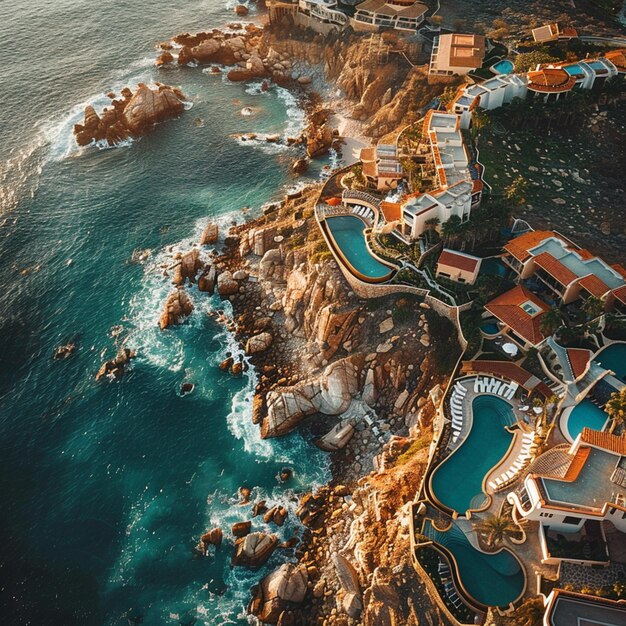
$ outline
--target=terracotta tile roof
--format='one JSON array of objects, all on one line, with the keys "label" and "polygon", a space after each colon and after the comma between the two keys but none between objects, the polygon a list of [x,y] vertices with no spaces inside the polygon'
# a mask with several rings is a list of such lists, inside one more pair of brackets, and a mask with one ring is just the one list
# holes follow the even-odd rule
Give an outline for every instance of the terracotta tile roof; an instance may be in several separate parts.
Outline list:
[{"label": "terracotta tile roof", "polygon": [[574,457],[569,451],[571,446],[568,444],[560,444],[550,449],[543,453],[532,462],[529,468],[529,474],[546,478],[562,480],[566,476],[573,461]]},{"label": "terracotta tile roof", "polygon": [[583,468],[591,451],[590,447],[580,446],[563,478],[564,481],[569,482],[575,481]]},{"label": "terracotta tile roof", "polygon": [[600,298],[606,294],[611,289],[603,281],[593,274],[584,277],[579,280],[579,284],[583,287],[592,295],[596,297]]},{"label": "terracotta tile roof", "polygon": [[572,76],[565,70],[561,68],[540,68],[539,70],[533,71],[527,73],[528,83],[528,88],[534,91],[546,93],[556,93],[569,91],[576,85],[576,78]]},{"label": "terracotta tile roof", "polygon": [[626,268],[617,262],[616,264],[612,264],[611,267],[613,269],[617,272],[623,277],[626,278]]},{"label": "terracotta tile roof", "polygon": [[378,172],[375,161],[363,161],[362,168],[363,175],[369,178],[376,178]]},{"label": "terracotta tile roof", "polygon": [[380,207],[387,222],[391,222],[399,220],[402,218],[401,204],[387,201],[381,201]]},{"label": "terracotta tile roof", "polygon": [[387,2],[387,0],[366,0],[357,6],[357,11],[365,11],[390,17],[399,16],[409,18],[415,18],[420,16],[427,12],[428,7],[418,2],[413,2],[392,4]]},{"label": "terracotta tile roof", "polygon": [[566,286],[578,279],[577,275],[564,265],[557,259],[548,252],[544,252],[534,257],[534,262],[564,286]]},{"label": "terracotta tile roof", "polygon": [[612,291],[612,294],[621,302],[625,304],[626,304],[626,285],[624,285]]},{"label": "terracotta tile roof", "polygon": [[590,445],[621,456],[626,456],[626,435],[619,436],[608,432],[604,432],[595,430],[586,427],[582,429],[581,437],[581,441]]},{"label": "terracotta tile roof", "polygon": [[468,255],[447,249],[444,249],[439,257],[438,264],[442,264],[447,266],[452,267],[469,272],[474,272],[481,260],[479,258]]},{"label": "terracotta tile roof", "polygon": [[529,391],[537,391],[547,398],[551,397],[553,394],[552,390],[544,383],[535,377],[533,374],[516,364],[508,361],[474,360],[476,361],[463,361],[461,371],[464,373],[478,373],[489,374],[497,376],[516,382]]},{"label": "terracotta tile roof", "polygon": [[586,370],[591,358],[592,354],[590,350],[577,348],[567,348],[567,356],[575,379],[578,379]]},{"label": "terracotta tile roof", "polygon": [[360,154],[360,161],[376,161],[376,146],[370,146],[361,149]]},{"label": "terracotta tile roof", "polygon": [[554,231],[547,231],[537,230],[523,234],[509,241],[503,248],[519,261],[524,261],[531,256],[529,250],[535,247],[547,238],[557,236]]},{"label": "terracotta tile roof", "polygon": [[447,69],[455,67],[474,69],[481,66],[485,53],[485,37],[481,35],[452,33],[439,36],[439,51],[437,57],[437,67],[440,69]]},{"label": "terracotta tile roof", "polygon": [[620,73],[626,73],[626,49],[620,49],[616,50],[612,50],[604,54],[604,57],[614,64]]},{"label": "terracotta tile roof", "polygon": [[[532,344],[537,345],[545,338],[540,328],[540,323],[543,315],[547,310],[547,305],[523,286],[519,285],[499,296],[485,305],[485,309],[491,313],[512,329],[516,333]],[[540,313],[533,316],[526,312],[521,305],[528,300],[540,309]]]}]

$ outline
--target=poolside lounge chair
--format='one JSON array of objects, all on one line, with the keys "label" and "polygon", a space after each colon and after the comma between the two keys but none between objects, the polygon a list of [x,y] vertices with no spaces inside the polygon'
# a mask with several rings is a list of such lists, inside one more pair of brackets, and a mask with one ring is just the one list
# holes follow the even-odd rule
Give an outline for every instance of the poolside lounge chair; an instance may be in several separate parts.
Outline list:
[{"label": "poolside lounge chair", "polygon": [[445,571],[445,572],[449,572],[450,571],[449,566],[445,563],[440,561],[438,564],[438,572],[441,573]]},{"label": "poolside lounge chair", "polygon": [[493,481],[489,481],[488,484],[489,487],[494,490],[498,487],[497,486]]},{"label": "poolside lounge chair", "polygon": [[502,382],[497,380],[494,380],[492,384],[492,393],[497,394],[498,394],[499,391],[502,384]]},{"label": "poolside lounge chair", "polygon": [[515,472],[511,471],[513,470],[508,470],[505,474],[507,480],[511,480],[515,475]]}]

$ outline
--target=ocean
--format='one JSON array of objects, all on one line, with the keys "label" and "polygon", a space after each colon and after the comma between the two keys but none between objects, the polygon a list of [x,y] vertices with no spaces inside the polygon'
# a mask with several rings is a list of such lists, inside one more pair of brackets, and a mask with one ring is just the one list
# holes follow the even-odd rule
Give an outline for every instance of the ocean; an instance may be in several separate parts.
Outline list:
[{"label": "ocean", "polygon": [[[0,527],[3,548],[0,560],[0,623],[44,625],[143,624],[248,624],[245,609],[251,585],[284,560],[294,559],[293,551],[278,551],[260,572],[230,568],[230,524],[250,517],[250,507],[238,505],[238,487],[253,487],[253,496],[288,505],[291,517],[279,534],[285,539],[300,531],[294,515],[297,494],[329,480],[328,458],[299,434],[264,442],[250,419],[254,371],[237,380],[217,368],[227,352],[240,349],[208,313],[229,307],[217,298],[191,290],[196,310],[185,324],[163,332],[156,326],[162,304],[171,287],[161,268],[168,247],[183,250],[196,240],[209,219],[220,223],[222,239],[230,223],[246,219],[298,182],[289,171],[296,149],[255,142],[242,143],[233,135],[243,132],[297,134],[305,120],[294,95],[275,86],[264,94],[257,84],[231,84],[198,68],[155,69],[156,44],[178,33],[208,29],[234,20],[233,3],[211,0],[157,4],[139,0],[34,0],[30,2],[0,0],[0,34],[6,50],[1,72],[3,92],[0,110],[0,274],[2,279],[0,333]],[[193,106],[179,119],[161,124],[150,136],[113,148],[76,148],[71,132],[89,102],[99,110],[107,103],[106,92],[155,80],[182,87]],[[94,376],[103,360],[113,356],[121,338],[139,354],[121,381],[96,383]],[[198,558],[192,550],[200,535],[217,524],[225,531],[225,544],[213,555]],[[67,360],[52,359],[56,347],[74,341],[77,351]],[[282,485],[276,476],[284,465],[294,469],[294,479]],[[195,383],[194,392],[183,397],[179,392],[182,382]],[[150,250],[145,262],[133,262],[134,250]],[[243,106],[253,108],[252,116],[241,116]],[[268,530],[258,517],[253,529]]]}]

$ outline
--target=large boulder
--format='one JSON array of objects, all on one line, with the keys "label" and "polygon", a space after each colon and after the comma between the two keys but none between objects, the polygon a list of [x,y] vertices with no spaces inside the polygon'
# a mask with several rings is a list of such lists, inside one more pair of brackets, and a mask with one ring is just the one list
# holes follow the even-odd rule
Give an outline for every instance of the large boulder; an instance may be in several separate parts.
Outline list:
[{"label": "large boulder", "polygon": [[308,586],[308,574],[305,566],[286,563],[263,578],[256,589],[252,600],[248,608],[249,612],[257,617],[262,623],[271,624],[278,624],[282,614],[298,607],[304,600]]},{"label": "large boulder", "polygon": [[241,566],[251,568],[256,568],[261,566],[266,563],[273,553],[278,545],[278,538],[276,535],[259,532],[254,532],[236,540],[235,543],[235,550],[231,562],[232,566]]},{"label": "large boulder", "polygon": [[179,324],[183,318],[191,314],[193,310],[193,304],[190,298],[186,292],[182,287],[178,287],[177,289],[170,293],[164,304],[163,311],[159,320],[159,327],[163,330],[173,325]]},{"label": "large boulder", "polygon": [[217,224],[212,222],[209,222],[203,232],[200,239],[200,245],[211,245],[216,244],[218,240],[219,228]]},{"label": "large boulder", "polygon": [[352,401],[359,392],[362,359],[356,355],[336,361],[329,365],[319,377],[305,381],[293,386],[271,391],[267,395],[267,414],[262,421],[262,437],[279,436],[290,431],[307,416],[319,412],[328,415],[339,415],[347,411]]},{"label": "large boulder", "polygon": [[200,258],[199,250],[196,248],[192,248],[192,249],[180,255],[176,265],[172,282],[176,285],[183,285],[188,279],[190,283],[194,283],[197,274],[199,270],[203,269],[204,265]]},{"label": "large boulder", "polygon": [[224,298],[237,294],[239,291],[239,283],[234,279],[232,274],[229,270],[218,275],[217,282],[217,289],[220,296]]},{"label": "large boulder", "polygon": [[344,448],[348,444],[356,429],[354,419],[348,419],[340,422],[336,425],[326,434],[314,442],[316,445],[323,450],[330,452]]},{"label": "large boulder", "polygon": [[267,350],[273,341],[273,336],[268,332],[263,332],[249,338],[246,345],[246,353],[250,355],[256,354]]}]

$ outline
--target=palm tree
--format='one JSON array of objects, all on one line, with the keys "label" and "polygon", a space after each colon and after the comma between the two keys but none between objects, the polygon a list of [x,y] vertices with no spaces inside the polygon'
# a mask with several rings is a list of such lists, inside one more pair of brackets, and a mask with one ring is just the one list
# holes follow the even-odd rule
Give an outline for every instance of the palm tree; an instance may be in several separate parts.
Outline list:
[{"label": "palm tree", "polygon": [[561,310],[557,307],[553,307],[546,312],[545,312],[540,321],[540,328],[542,333],[546,336],[553,335],[557,329],[561,327],[563,323],[563,316]]},{"label": "palm tree", "polygon": [[506,538],[520,531],[511,518],[503,516],[495,515],[481,520],[474,526],[476,531],[486,536],[487,545],[490,547],[501,544]]},{"label": "palm tree", "polygon": [[520,175],[512,181],[510,185],[505,190],[505,198],[518,206],[525,203],[525,196],[528,186],[528,182]]},{"label": "palm tree", "polygon": [[471,129],[471,133],[474,140],[479,135],[481,130],[488,126],[491,120],[487,113],[482,108],[478,107],[472,112]]},{"label": "palm tree", "polygon": [[611,426],[611,432],[618,426],[626,424],[626,386],[618,392],[612,393],[604,408],[606,413],[608,414],[612,421]]},{"label": "palm tree", "polygon": [[590,296],[584,303],[582,307],[589,321],[593,320],[600,316],[604,310],[604,302],[599,298],[595,296]]},{"label": "palm tree", "polygon": [[540,597],[534,597],[526,601],[517,608],[514,613],[515,623],[518,626],[542,626],[545,609],[543,601]]},{"label": "palm tree", "polygon": [[446,245],[457,240],[461,232],[462,226],[462,221],[460,217],[453,214],[447,221],[443,223],[442,228],[442,232]]},{"label": "palm tree", "polygon": [[440,223],[440,219],[437,217],[433,217],[426,220],[425,224],[427,228],[426,233],[426,237],[430,242],[430,235],[438,227]]}]

